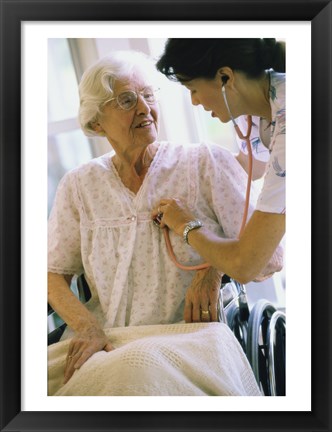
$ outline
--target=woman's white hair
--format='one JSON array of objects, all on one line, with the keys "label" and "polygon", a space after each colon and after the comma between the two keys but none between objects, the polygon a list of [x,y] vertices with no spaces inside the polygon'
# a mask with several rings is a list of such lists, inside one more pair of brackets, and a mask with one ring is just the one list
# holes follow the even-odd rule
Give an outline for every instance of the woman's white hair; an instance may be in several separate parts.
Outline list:
[{"label": "woman's white hair", "polygon": [[139,71],[151,79],[151,85],[155,85],[159,80],[158,73],[152,60],[147,56],[141,52],[127,50],[129,51],[115,51],[104,57],[87,69],[82,76],[79,86],[80,105],[79,110],[79,122],[84,133],[88,136],[97,136],[98,132],[95,131],[93,126],[100,116],[103,106],[114,96],[114,85],[116,80],[128,79],[135,71]]}]

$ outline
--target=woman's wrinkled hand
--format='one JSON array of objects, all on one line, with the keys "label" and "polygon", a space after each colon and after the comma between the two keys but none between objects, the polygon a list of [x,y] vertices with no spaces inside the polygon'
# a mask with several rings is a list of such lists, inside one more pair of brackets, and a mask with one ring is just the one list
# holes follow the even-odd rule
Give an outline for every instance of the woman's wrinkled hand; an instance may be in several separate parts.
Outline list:
[{"label": "woman's wrinkled hand", "polygon": [[69,381],[74,372],[78,369],[95,353],[103,350],[107,352],[112,351],[113,347],[106,336],[104,332],[100,329],[91,328],[91,329],[76,333],[70,343],[66,361],[64,376],[64,384]]},{"label": "woman's wrinkled hand", "polygon": [[219,320],[218,315],[218,306],[220,294],[220,290],[223,273],[212,267],[206,269],[197,271],[190,286],[189,287],[186,293],[185,299],[184,318],[185,322],[189,323],[198,322],[215,322]]},{"label": "woman's wrinkled hand", "polygon": [[176,198],[171,198],[167,199],[162,199],[155,207],[152,212],[152,219],[154,220],[158,218],[160,228],[164,228],[166,226],[180,236],[182,236],[184,228],[187,224],[189,222],[195,219],[195,217],[188,208],[180,199]]}]

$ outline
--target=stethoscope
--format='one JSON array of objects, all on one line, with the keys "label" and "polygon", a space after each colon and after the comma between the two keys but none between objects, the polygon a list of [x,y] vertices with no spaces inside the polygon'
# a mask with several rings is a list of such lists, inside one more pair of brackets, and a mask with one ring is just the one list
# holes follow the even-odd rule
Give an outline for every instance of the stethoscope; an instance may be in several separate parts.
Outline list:
[{"label": "stethoscope", "polygon": [[[234,118],[230,110],[227,99],[226,94],[225,84],[227,83],[228,77],[223,76],[222,79],[222,93],[225,103],[228,112],[234,126],[235,130],[237,134],[240,139],[245,141],[248,153],[248,157],[249,161],[248,166],[248,176],[246,192],[245,204],[241,227],[238,237],[241,237],[247,221],[250,197],[250,193],[252,178],[252,167],[253,161],[252,150],[250,141],[250,137],[252,126],[252,118],[249,114],[247,117],[247,122],[248,126],[246,135],[244,136],[241,131]],[[189,266],[179,263],[174,253],[173,248],[170,241],[169,234],[169,230],[166,225],[163,230],[165,241],[169,256],[175,265],[179,268],[183,270],[189,271],[194,270],[201,270],[210,267],[210,264],[206,263],[198,264],[200,265]],[[158,226],[158,218],[154,221]]]}]

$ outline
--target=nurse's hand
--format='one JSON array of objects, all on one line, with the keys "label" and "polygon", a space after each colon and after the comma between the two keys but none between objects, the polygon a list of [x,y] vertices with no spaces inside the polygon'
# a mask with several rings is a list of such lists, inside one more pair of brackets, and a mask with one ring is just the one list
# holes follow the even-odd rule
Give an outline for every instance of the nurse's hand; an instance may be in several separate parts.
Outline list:
[{"label": "nurse's hand", "polygon": [[66,361],[64,376],[64,385],[71,377],[77,368],[78,369],[95,353],[103,350],[107,352],[112,351],[113,347],[104,333],[101,329],[91,328],[90,329],[76,333],[70,343]]},{"label": "nurse's hand", "polygon": [[190,286],[189,287],[186,293],[185,300],[184,319],[187,323],[198,322],[209,322],[218,321],[218,305],[220,293],[221,282],[223,273],[212,267],[206,269],[197,271]]},{"label": "nurse's hand", "polygon": [[155,219],[157,217],[161,228],[164,228],[166,224],[169,229],[173,230],[177,235],[182,236],[185,226],[191,221],[197,219],[191,212],[186,205],[180,199],[176,198],[170,198],[168,199],[162,199],[155,207],[152,212],[152,219]]}]

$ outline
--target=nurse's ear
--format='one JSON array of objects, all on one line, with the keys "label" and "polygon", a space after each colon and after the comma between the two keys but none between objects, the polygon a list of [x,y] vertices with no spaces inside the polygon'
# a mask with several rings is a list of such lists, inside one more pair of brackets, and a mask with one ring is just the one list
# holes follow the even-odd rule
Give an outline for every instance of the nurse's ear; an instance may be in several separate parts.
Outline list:
[{"label": "nurse's ear", "polygon": [[234,73],[232,69],[228,67],[223,67],[218,70],[217,74],[222,83],[222,86],[226,86],[233,87],[234,83]]}]

